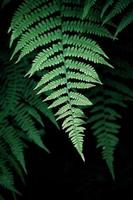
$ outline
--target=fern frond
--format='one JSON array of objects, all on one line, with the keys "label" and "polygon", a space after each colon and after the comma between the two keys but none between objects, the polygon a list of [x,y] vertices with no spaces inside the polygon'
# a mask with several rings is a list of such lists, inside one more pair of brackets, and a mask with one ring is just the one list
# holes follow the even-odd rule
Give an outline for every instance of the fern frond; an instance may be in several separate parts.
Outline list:
[{"label": "fern frond", "polygon": [[[105,160],[113,178],[114,178],[114,169],[113,165],[114,159],[114,152],[117,144],[119,140],[118,139],[118,134],[121,127],[119,123],[120,118],[122,117],[120,111],[120,107],[127,107],[127,100],[133,101],[133,91],[124,83],[118,78],[126,78],[123,76],[121,77],[121,73],[122,73],[128,69],[125,68],[125,62],[120,63],[118,60],[118,66],[115,67],[120,70],[118,70],[118,72],[114,70],[107,70],[108,72],[108,78],[105,78],[105,77],[104,73],[100,73],[103,78],[104,87],[99,86],[93,89],[90,94],[90,98],[93,103],[92,109],[90,109],[91,116],[89,117],[88,122],[91,126],[91,129],[93,134],[96,138],[97,142],[97,148],[101,148],[102,152],[102,156],[104,160]],[[130,69],[130,73],[132,73],[131,67]],[[130,79],[130,76],[126,77],[127,78]],[[114,58],[114,62],[117,63],[117,60],[116,62]],[[118,111],[117,107],[119,107]]]},{"label": "fern frond", "polygon": [[[17,39],[16,47],[13,56],[19,52],[19,57],[17,63],[23,57],[36,49],[37,53],[33,61],[32,67],[29,70],[26,75],[31,76],[39,72],[41,73],[41,78],[35,88],[38,94],[44,93],[47,97],[43,101],[51,101],[49,108],[53,108],[57,109],[56,115],[58,119],[62,119],[69,122],[62,125],[66,132],[67,131],[72,142],[83,159],[83,138],[84,128],[83,126],[84,116],[81,109],[77,110],[79,106],[87,106],[92,104],[85,95],[81,94],[78,90],[91,88],[96,84],[101,82],[96,71],[94,69],[94,64],[100,64],[112,67],[108,62],[108,57],[97,43],[91,36],[94,35],[112,38],[111,33],[104,27],[97,24],[98,20],[98,11],[94,12],[94,19],[92,15],[88,14],[86,19],[84,21],[81,15],[83,7],[81,3],[76,1],[53,1],[49,2],[45,0],[40,1],[42,2],[34,3],[32,7],[28,1],[26,11],[22,11],[26,7],[26,2],[20,7],[14,16],[10,28],[12,32],[11,43]],[[22,111],[17,110],[21,116],[16,119],[24,130],[28,123],[31,130],[27,131],[33,134],[35,132],[33,124],[27,113],[25,117],[26,121],[25,122],[19,119],[24,119]],[[22,20],[19,24],[17,21],[17,17]],[[91,7],[93,6],[94,2],[93,0]],[[76,11],[72,11],[74,7]]]},{"label": "fern frond", "polygon": [[24,154],[25,145],[24,140],[32,140],[43,148],[47,151],[49,150],[45,146],[42,141],[40,132],[36,125],[38,124],[44,128],[44,123],[42,119],[42,114],[49,118],[58,128],[58,125],[53,114],[51,110],[49,109],[47,104],[42,102],[42,98],[38,95],[38,97],[33,90],[37,82],[32,80],[27,80],[24,76],[26,70],[29,66],[29,61],[27,59],[17,65],[15,65],[9,62],[9,57],[7,53],[0,52],[0,57],[1,65],[2,69],[0,75],[1,76],[0,83],[0,111],[1,109],[0,116],[0,185],[4,187],[12,192],[17,192],[17,191],[14,185],[14,170],[20,176],[22,181],[24,182],[24,173],[26,173]]},{"label": "fern frond", "polygon": [[[91,125],[92,132],[95,137],[96,137],[97,141],[97,148],[99,148],[99,146],[102,150],[102,156],[103,158],[106,162],[109,169],[111,173],[113,178],[114,178],[114,167],[113,169],[114,152],[115,148],[118,142],[118,138],[117,137],[119,130],[120,126],[116,124],[116,119],[120,117],[120,114],[115,111],[108,102],[109,97],[110,98],[108,95],[106,96],[105,92],[102,88],[100,89],[99,87],[99,91],[98,89],[96,94],[95,92],[94,102],[92,101],[94,104],[93,107],[90,112],[91,112],[92,116],[89,117],[88,122],[93,125]],[[100,98],[96,98],[100,96]]]}]

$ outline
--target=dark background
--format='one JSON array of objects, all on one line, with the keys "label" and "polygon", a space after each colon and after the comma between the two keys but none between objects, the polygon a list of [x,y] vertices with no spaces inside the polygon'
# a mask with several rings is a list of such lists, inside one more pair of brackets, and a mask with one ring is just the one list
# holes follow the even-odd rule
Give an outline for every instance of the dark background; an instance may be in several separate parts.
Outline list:
[{"label": "dark background", "polygon": [[120,141],[115,153],[115,161],[114,165],[115,169],[116,179],[117,180],[113,181],[104,161],[103,162],[99,152],[95,148],[95,139],[89,134],[89,130],[86,130],[85,147],[85,155],[86,161],[84,164],[82,161],[74,150],[72,146],[65,137],[62,132],[56,131],[55,128],[47,124],[47,134],[45,137],[45,142],[51,151],[51,155],[48,155],[34,145],[30,147],[27,151],[26,155],[28,174],[26,186],[23,191],[24,191],[24,199],[28,198],[31,199],[39,199],[44,196],[44,197],[52,198],[53,196],[61,199],[75,197],[75,198],[80,197],[83,199],[96,199],[94,200],[111,199],[116,198],[117,194],[120,199],[126,194],[126,199],[133,199],[133,163],[132,154],[133,150],[132,139],[132,115],[133,105],[130,105],[127,111],[123,112],[124,116],[122,120],[122,127],[120,133]]},{"label": "dark background", "polygon": [[[86,199],[95,200],[112,199],[117,197],[122,198],[124,194],[127,200],[133,198],[133,144],[132,137],[133,131],[132,125],[133,107],[133,103],[129,103],[128,109],[123,110],[123,117],[121,121],[122,126],[119,135],[120,141],[115,152],[115,161],[114,163],[116,179],[113,181],[104,161],[102,159],[99,151],[95,147],[95,138],[90,133],[89,127],[87,127],[84,145],[84,151],[86,162],[84,163],[78,155],[66,136],[63,132],[58,130],[47,120],[45,124],[46,134],[44,137],[44,142],[51,152],[49,155],[33,144],[29,144],[29,147],[25,151],[25,155],[28,174],[25,178],[26,185],[21,184],[19,179],[16,178],[16,182],[20,192],[22,192],[22,196],[17,198],[21,200],[28,199],[30,200],[51,199],[52,197],[62,199],[75,197],[73,198],[81,197],[82,200]],[[13,3],[0,10],[0,47],[4,50],[7,48],[9,39],[7,32],[13,12],[17,6],[17,1],[14,1]],[[126,45],[129,40],[133,45],[133,39],[132,37],[133,33],[131,25],[128,30],[124,32],[121,36]],[[105,43],[104,46],[109,45],[113,45],[112,43],[108,44]],[[127,52],[127,58],[128,56],[128,50]],[[116,53],[114,49],[114,54]]]}]

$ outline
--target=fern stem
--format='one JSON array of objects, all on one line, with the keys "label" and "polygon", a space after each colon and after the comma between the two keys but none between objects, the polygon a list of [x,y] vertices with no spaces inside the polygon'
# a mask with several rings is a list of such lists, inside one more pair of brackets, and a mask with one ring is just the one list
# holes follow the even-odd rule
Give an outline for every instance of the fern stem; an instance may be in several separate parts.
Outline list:
[{"label": "fern stem", "polygon": [[[62,32],[63,28],[62,18],[63,16],[62,17],[63,11],[63,0],[62,3],[61,2],[59,7],[60,9],[60,16],[61,24],[60,22],[61,26],[60,32],[61,36],[61,45],[62,53],[64,56],[63,55],[63,60],[64,66],[63,64],[64,73],[66,81],[66,89],[67,101],[70,106],[70,109],[69,109],[71,113],[72,121],[73,123],[72,124],[75,135],[76,133],[77,126],[75,124],[75,118],[73,110],[73,107],[71,102],[71,98],[69,94],[70,94],[69,83],[68,84],[69,80],[68,75],[68,70],[66,66],[67,66],[66,64],[65,55],[63,43],[62,44],[63,38],[63,30]],[[78,147],[76,148],[83,161],[85,161],[85,159],[83,154],[81,150],[80,151],[81,147]],[[70,133],[69,136],[70,138]]]}]

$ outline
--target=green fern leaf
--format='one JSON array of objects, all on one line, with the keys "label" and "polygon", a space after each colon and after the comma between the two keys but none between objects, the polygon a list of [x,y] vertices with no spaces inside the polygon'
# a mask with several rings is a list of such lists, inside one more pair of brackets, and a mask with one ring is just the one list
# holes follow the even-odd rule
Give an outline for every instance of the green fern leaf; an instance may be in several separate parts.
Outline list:
[{"label": "green fern leaf", "polygon": [[59,89],[56,91],[55,91],[48,96],[45,100],[46,101],[55,99],[60,97],[65,94],[66,94],[67,90],[66,88],[62,88],[64,89]]},{"label": "green fern leaf", "polygon": [[14,185],[14,173],[13,175],[14,169],[24,183],[24,175],[26,172],[24,153],[25,146],[24,140],[32,140],[43,148],[47,151],[49,151],[42,142],[40,131],[37,127],[38,127],[38,122],[44,129],[44,125],[41,116],[42,114],[49,118],[55,125],[59,128],[52,111],[48,109],[48,105],[44,102],[42,102],[42,98],[38,95],[37,96],[33,90],[37,82],[32,80],[27,80],[24,76],[25,72],[26,72],[30,65],[28,59],[23,60],[23,61],[16,65],[15,65],[8,61],[9,57],[7,53],[0,52],[1,69],[2,68],[0,75],[1,76],[0,83],[0,111],[1,109],[0,116],[0,185],[5,188],[9,190],[13,193],[16,192],[18,193]]},{"label": "green fern leaf", "polygon": [[82,102],[83,105],[92,105],[92,104],[88,98],[81,94],[74,92],[70,92],[69,96],[70,94],[70,98],[77,100]]},{"label": "green fern leaf", "polygon": [[51,82],[52,80],[53,79],[54,79],[60,75],[60,74],[64,74],[64,71],[62,67],[55,69],[48,73],[43,76],[39,82],[36,87],[38,88],[39,87],[43,85],[43,84],[47,84],[47,82]]},{"label": "green fern leaf", "polygon": [[67,96],[63,96],[53,102],[49,107],[49,108],[53,108],[58,106],[67,102],[68,99]]},{"label": "green fern leaf", "polygon": [[[126,61],[120,64],[118,61],[118,65],[117,67],[119,70],[119,74],[117,71],[113,70],[113,71],[109,68],[107,72],[108,72],[109,78],[105,78],[105,74],[101,72],[101,79],[103,79],[103,82],[105,87],[98,86],[95,88],[88,94],[93,104],[92,108],[90,109],[90,113],[91,115],[88,120],[87,123],[91,124],[91,129],[93,134],[96,138],[97,142],[97,148],[101,148],[103,158],[106,162],[111,174],[112,174],[113,179],[115,178],[113,162],[114,162],[114,152],[119,140],[118,139],[118,134],[121,127],[119,123],[120,118],[122,117],[120,111],[120,109],[115,109],[118,107],[127,107],[127,100],[133,100],[133,94],[132,90],[124,83],[120,81],[122,80],[117,77],[125,78],[126,77],[121,77],[121,73],[124,73],[124,70],[121,65],[125,66]],[[129,71],[130,71],[131,74],[131,68]],[[125,71],[127,70],[125,67]],[[126,95],[126,100],[125,98]]]},{"label": "green fern leaf", "polygon": [[[19,52],[19,56],[17,62],[21,60],[26,55],[34,51],[35,50],[37,52],[33,62],[32,66],[27,73],[30,77],[40,71],[41,78],[35,88],[37,90],[37,94],[43,94],[47,96],[43,101],[51,101],[49,108],[56,108],[58,109],[56,113],[57,119],[63,119],[65,120],[72,119],[66,124],[62,126],[68,134],[73,144],[83,159],[83,137],[84,133],[83,120],[84,116],[81,110],[77,110],[80,105],[85,107],[92,104],[86,96],[77,91],[80,89],[87,89],[92,87],[96,84],[101,82],[96,71],[94,69],[94,64],[100,64],[112,67],[107,61],[108,57],[97,43],[91,36],[94,35],[105,37],[112,38],[111,33],[104,27],[97,24],[98,19],[98,10],[95,13],[93,18],[89,13],[85,21],[81,18],[82,8],[80,2],[74,1],[55,1],[49,2],[46,0],[41,0],[43,1],[34,3],[32,7],[28,1],[26,11],[22,10],[26,7],[26,2],[22,4],[14,16],[12,21],[10,30],[12,30],[11,43],[17,39],[17,44],[12,56]],[[37,139],[39,145],[42,146],[39,139],[35,138],[36,132],[35,127],[31,118],[29,115],[18,111],[18,116],[16,119],[23,130],[28,132],[36,141]],[[21,19],[20,23],[18,23],[16,18]],[[20,119],[25,117],[26,122]],[[28,130],[27,128],[28,123],[30,128]],[[73,8],[78,8],[74,11],[73,13]],[[92,7],[94,3],[93,1],[91,7]]]}]

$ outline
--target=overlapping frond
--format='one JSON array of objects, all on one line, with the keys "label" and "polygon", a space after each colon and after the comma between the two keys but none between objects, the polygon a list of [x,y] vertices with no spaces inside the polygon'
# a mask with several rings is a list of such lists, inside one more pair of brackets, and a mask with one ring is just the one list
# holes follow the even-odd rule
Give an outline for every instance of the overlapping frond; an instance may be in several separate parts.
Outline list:
[{"label": "overlapping frond", "polygon": [[[116,65],[117,70],[108,72],[108,78],[105,78],[104,73],[102,74],[104,87],[100,86],[96,88],[89,94],[91,99],[92,99],[93,105],[92,109],[90,110],[91,116],[89,116],[88,122],[91,126],[92,134],[96,137],[97,141],[97,148],[101,148],[102,152],[102,156],[103,158],[106,162],[111,173],[113,178],[114,178],[114,169],[113,165],[114,157],[114,152],[117,144],[119,140],[118,139],[118,134],[121,128],[120,123],[121,114],[120,109],[122,107],[126,108],[127,106],[127,100],[133,100],[133,91],[125,84],[118,79],[124,74],[123,71],[127,71],[124,62],[120,64],[118,61],[118,65]],[[131,77],[127,75],[127,77],[122,77],[123,79],[128,78],[128,79]],[[122,66],[120,65],[124,65],[124,67],[122,71]],[[130,68],[130,74],[132,70]],[[115,63],[117,64],[117,60]]]},{"label": "overlapping frond", "polygon": [[44,129],[44,123],[42,119],[42,115],[45,115],[47,117],[58,127],[58,125],[51,110],[48,107],[46,103],[43,103],[40,96],[35,94],[33,90],[35,84],[35,80],[27,80],[24,76],[26,70],[29,66],[28,59],[22,62],[17,65],[15,65],[9,62],[9,58],[8,54],[0,52],[0,56],[1,66],[2,69],[0,75],[1,79],[0,80],[0,119],[0,185],[13,192],[17,192],[14,185],[14,181],[13,170],[15,170],[23,181],[23,172],[26,172],[26,169],[24,155],[25,143],[23,142],[27,140],[32,141],[47,151],[49,150],[46,147],[42,142],[41,135],[37,127],[37,124]]}]

